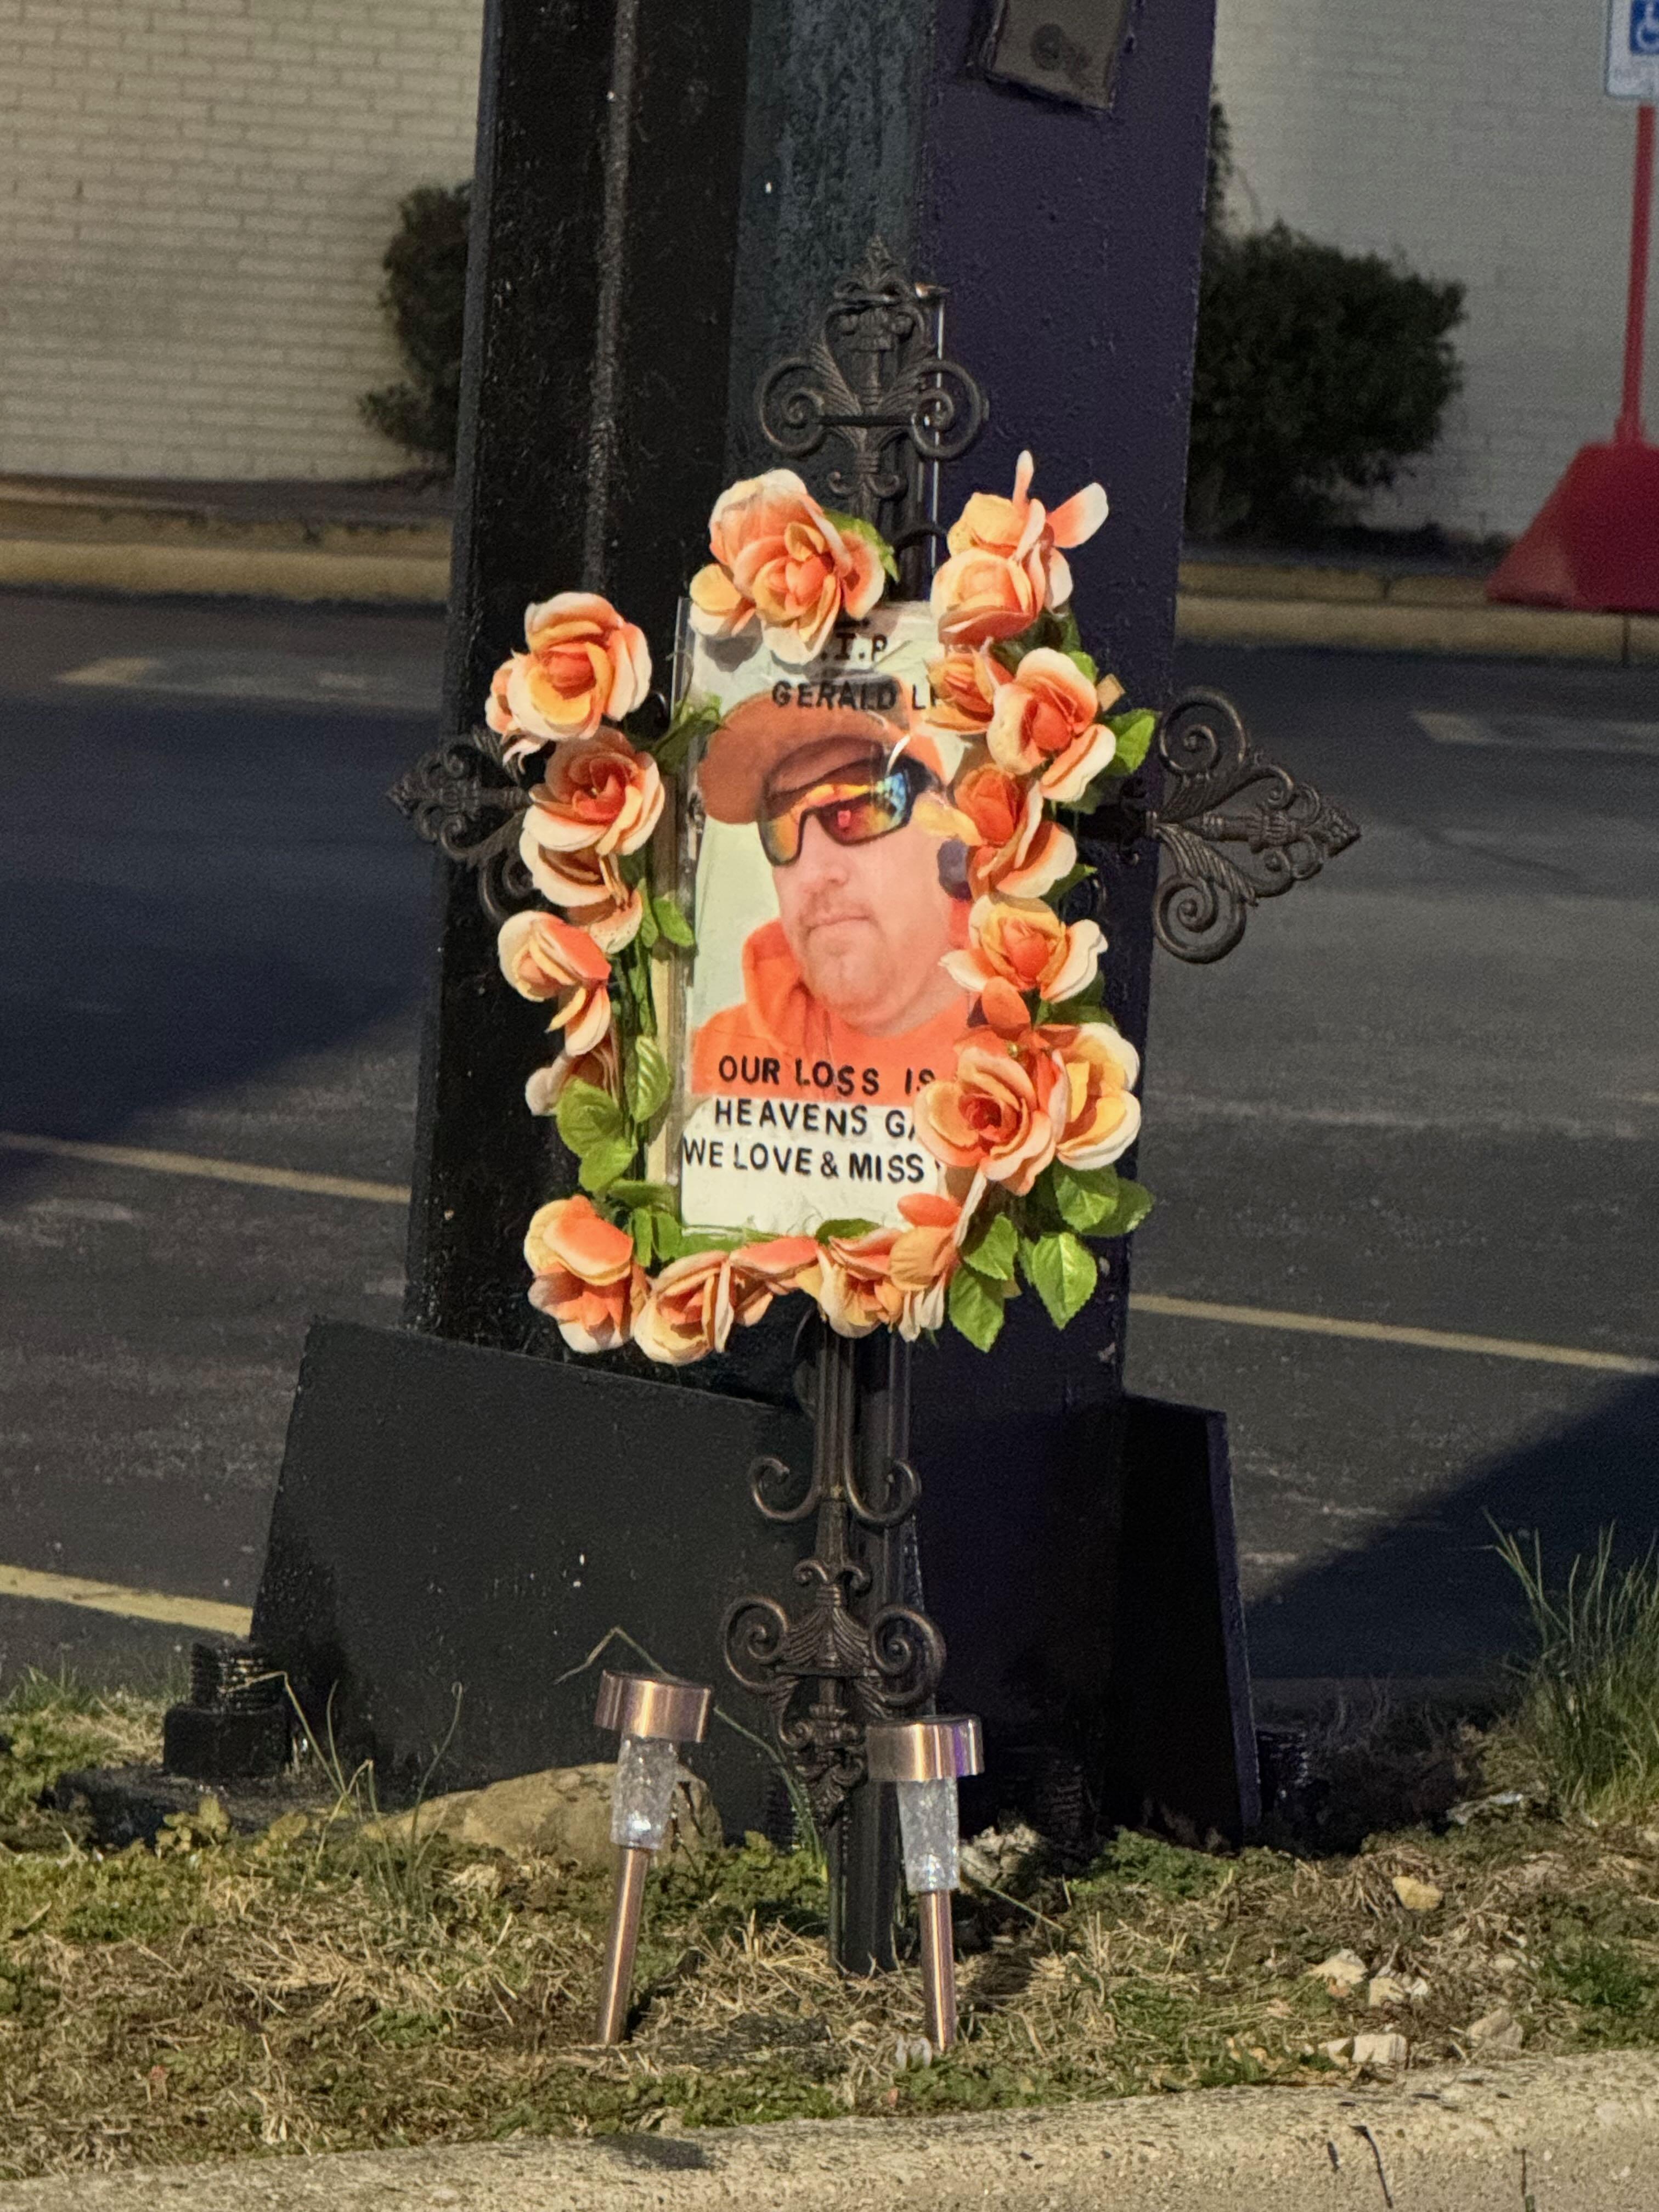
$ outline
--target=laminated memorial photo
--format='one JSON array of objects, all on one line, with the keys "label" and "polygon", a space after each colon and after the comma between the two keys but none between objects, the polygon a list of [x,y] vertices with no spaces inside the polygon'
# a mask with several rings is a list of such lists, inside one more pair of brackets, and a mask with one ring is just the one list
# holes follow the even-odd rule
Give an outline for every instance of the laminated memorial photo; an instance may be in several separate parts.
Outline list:
[{"label": "laminated memorial photo", "polygon": [[760,641],[682,635],[682,692],[720,707],[722,719],[700,746],[689,775],[684,855],[697,940],[682,1024],[681,1114],[676,1152],[683,1218],[688,1225],[746,1224],[779,1235],[843,1218],[896,1223],[906,1194],[942,1188],[942,1168],[916,1139],[910,1107],[921,1087],[950,1067],[973,1010],[971,995],[941,963],[966,943],[969,902],[960,823],[948,796],[961,742],[920,725],[930,697],[925,664],[939,648],[927,606],[890,603],[865,622],[838,626],[818,659],[804,665],[777,659]]}]

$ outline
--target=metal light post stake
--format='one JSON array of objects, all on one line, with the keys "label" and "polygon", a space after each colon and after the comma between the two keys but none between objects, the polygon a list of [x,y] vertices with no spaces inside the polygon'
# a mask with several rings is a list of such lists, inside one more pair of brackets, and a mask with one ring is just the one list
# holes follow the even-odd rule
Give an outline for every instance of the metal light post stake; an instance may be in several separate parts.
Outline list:
[{"label": "metal light post stake", "polygon": [[927,2036],[936,2052],[950,2048],[957,2038],[957,2010],[951,1897],[959,1882],[958,1779],[983,1771],[981,1724],[973,1716],[952,1716],[897,1723],[874,1723],[866,1732],[867,1772],[872,1782],[891,1781],[896,1786],[907,1883],[916,1902],[921,1926]]},{"label": "metal light post stake", "polygon": [[595,1724],[622,1733],[612,1796],[611,1838],[617,1850],[617,1881],[598,2017],[597,2040],[609,2045],[621,2040],[626,2017],[646,1876],[651,1856],[666,1839],[678,1771],[679,1745],[702,1741],[713,1704],[710,1688],[677,1680],[606,1672],[601,1677]]}]

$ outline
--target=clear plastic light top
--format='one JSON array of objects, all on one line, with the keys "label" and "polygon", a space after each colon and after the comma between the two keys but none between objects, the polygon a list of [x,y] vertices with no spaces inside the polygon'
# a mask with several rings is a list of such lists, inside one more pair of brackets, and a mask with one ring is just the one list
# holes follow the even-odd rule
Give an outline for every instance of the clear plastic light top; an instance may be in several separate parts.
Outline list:
[{"label": "clear plastic light top", "polygon": [[611,1834],[615,1844],[654,1851],[660,1849],[667,1836],[678,1765],[677,1746],[667,1739],[622,1736],[613,1787]]},{"label": "clear plastic light top", "polygon": [[896,1784],[906,1877],[912,1893],[956,1889],[959,1882],[959,1826],[957,1786],[954,1778],[927,1781],[900,1781]]}]

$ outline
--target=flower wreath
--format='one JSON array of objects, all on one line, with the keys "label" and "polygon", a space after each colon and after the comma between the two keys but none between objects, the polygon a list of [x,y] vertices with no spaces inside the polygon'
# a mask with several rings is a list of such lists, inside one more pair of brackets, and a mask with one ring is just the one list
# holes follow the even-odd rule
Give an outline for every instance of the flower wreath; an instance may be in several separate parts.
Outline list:
[{"label": "flower wreath", "polygon": [[[846,1219],[769,1241],[684,1229],[672,1186],[640,1179],[641,1152],[662,1121],[673,1080],[658,1033],[654,971],[695,943],[683,908],[653,884],[651,848],[672,776],[721,718],[719,708],[688,697],[658,738],[647,736],[651,659],[644,635],[599,595],[569,592],[528,608],[526,646],[495,673],[485,717],[510,768],[541,758],[519,850],[545,906],[514,914],[499,932],[500,967],[522,997],[550,1003],[562,1052],[526,1086],[530,1110],[551,1116],[580,1165],[580,1191],[540,1206],[524,1238],[532,1300],[577,1352],[605,1352],[633,1340],[651,1360],[679,1366],[724,1348],[734,1327],[755,1323],[779,1295],[805,1291],[837,1333],[856,1337],[886,1324],[910,1340],[949,1321],[981,1351],[991,1346],[1023,1277],[1060,1328],[1087,1303],[1098,1278],[1089,1243],[1127,1236],[1147,1214],[1151,1194],[1113,1168],[1139,1133],[1138,1057],[1103,1006],[1099,963],[1106,941],[1094,920],[1064,921],[1064,895],[1093,872],[1079,861],[1073,830],[1106,779],[1130,775],[1146,757],[1155,716],[1121,710],[1123,688],[1083,650],[1063,550],[1090,538],[1107,516],[1105,494],[1092,483],[1051,513],[1030,495],[1032,458],[1021,454],[1012,498],[975,493],[952,528],[930,596],[942,652],[927,665],[933,699],[920,722],[968,745],[950,792],[972,896],[967,943],[945,964],[979,1003],[951,1073],[923,1086],[913,1105],[917,1138],[945,1166],[945,1191],[901,1199],[903,1227]],[[838,620],[868,616],[898,570],[891,549],[870,524],[819,507],[794,473],[779,470],[727,489],[710,517],[712,561],[690,584],[693,628],[714,639],[758,629],[778,659],[804,665],[820,653]]]}]

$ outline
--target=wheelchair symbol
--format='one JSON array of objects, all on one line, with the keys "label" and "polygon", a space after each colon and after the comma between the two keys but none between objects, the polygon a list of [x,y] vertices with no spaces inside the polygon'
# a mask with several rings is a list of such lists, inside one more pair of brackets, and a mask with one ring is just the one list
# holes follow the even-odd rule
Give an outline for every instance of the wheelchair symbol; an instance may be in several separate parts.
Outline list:
[{"label": "wheelchair symbol", "polygon": [[1630,40],[1631,51],[1634,54],[1644,57],[1659,56],[1659,0],[1632,0]]}]

